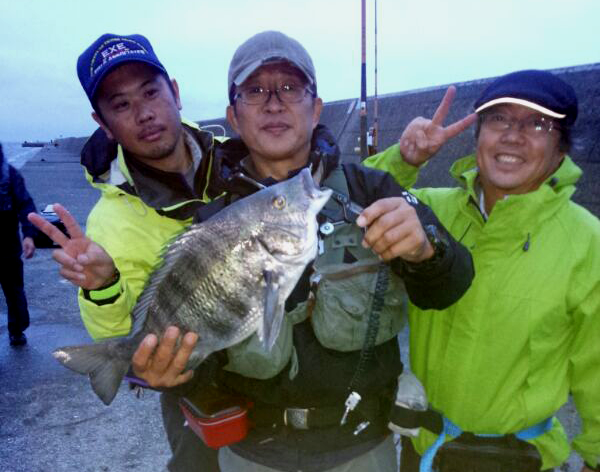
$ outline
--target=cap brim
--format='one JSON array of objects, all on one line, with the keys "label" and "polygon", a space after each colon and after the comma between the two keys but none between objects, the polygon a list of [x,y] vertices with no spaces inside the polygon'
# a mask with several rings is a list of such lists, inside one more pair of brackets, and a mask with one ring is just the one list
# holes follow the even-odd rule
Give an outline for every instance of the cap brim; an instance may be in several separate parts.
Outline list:
[{"label": "cap brim", "polygon": [[502,97],[491,100],[485,103],[476,109],[475,112],[478,113],[486,109],[499,104],[514,104],[521,105],[539,112],[543,114],[554,118],[561,119],[565,118],[567,114],[561,114],[553,111],[540,105],[530,101],[522,99],[510,97]]},{"label": "cap brim", "polygon": [[114,59],[106,69],[99,73],[95,79],[95,82],[89,96],[94,99],[100,85],[104,78],[116,68],[128,62],[141,62],[147,64],[164,73],[168,75],[168,74],[165,68],[160,66],[154,61],[148,59],[144,57],[125,57],[121,58]]},{"label": "cap brim", "polygon": [[250,75],[263,65],[270,63],[275,63],[280,62],[285,63],[289,63],[301,72],[302,72],[309,84],[313,85],[314,83],[309,73],[305,69],[295,62],[289,59],[277,56],[275,56],[265,59],[259,59],[253,62],[246,67],[233,79],[233,83],[237,86],[241,85]]}]

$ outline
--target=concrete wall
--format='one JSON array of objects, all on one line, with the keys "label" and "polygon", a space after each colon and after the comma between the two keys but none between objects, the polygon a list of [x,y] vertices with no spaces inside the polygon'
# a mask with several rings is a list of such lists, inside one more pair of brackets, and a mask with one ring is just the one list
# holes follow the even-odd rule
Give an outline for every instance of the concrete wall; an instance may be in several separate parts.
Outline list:
[{"label": "concrete wall", "polygon": [[[600,63],[552,70],[575,88],[580,103],[579,113],[574,132],[578,144],[570,154],[584,172],[574,199],[600,217],[600,113]],[[432,117],[448,85],[379,96],[378,100],[379,116],[379,149],[382,150],[397,142],[404,128],[416,116]],[[358,100],[354,98],[326,103],[320,121],[329,127],[337,139],[345,159],[358,159],[356,149],[360,132]],[[473,130],[468,130],[445,145],[421,174],[417,186],[451,186],[456,184],[447,173],[452,162],[457,158],[473,152],[474,146]],[[450,123],[471,112],[473,103],[493,78],[488,78],[456,84],[457,95],[446,122]],[[80,150],[87,138],[66,138],[58,140],[59,147],[73,151]],[[200,121],[200,125],[221,125],[229,136],[235,135],[224,118]],[[368,102],[368,123],[372,126],[374,103],[372,97]],[[219,127],[213,127],[214,134],[221,135],[223,130]]]},{"label": "concrete wall", "polygon": [[[580,102],[579,114],[574,131],[578,144],[570,154],[584,172],[574,199],[589,209],[600,218],[600,63],[588,65],[551,70],[574,87]],[[378,100],[379,116],[379,149],[382,150],[397,142],[404,128],[416,116],[432,117],[448,85],[397,93],[380,96]],[[360,134],[360,121],[357,98],[326,103],[320,121],[329,127],[337,139],[345,159],[357,159],[357,154],[354,149],[358,146],[358,138]],[[451,186],[456,184],[447,172],[452,162],[457,158],[474,151],[474,137],[472,129],[467,131],[447,143],[425,169],[419,179],[417,186]],[[483,90],[494,78],[489,78],[455,84],[458,93],[445,123],[450,123],[471,112],[473,104]],[[226,127],[228,135],[233,135],[233,131],[229,128],[224,119],[200,121],[201,125],[218,123]],[[368,124],[372,125],[374,104],[372,98],[368,100]]]}]

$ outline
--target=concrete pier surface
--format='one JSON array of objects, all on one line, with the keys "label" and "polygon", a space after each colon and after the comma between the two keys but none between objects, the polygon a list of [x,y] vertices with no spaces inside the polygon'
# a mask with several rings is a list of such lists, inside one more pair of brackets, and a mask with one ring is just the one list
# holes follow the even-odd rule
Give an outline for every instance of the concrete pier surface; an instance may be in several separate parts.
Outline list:
[{"label": "concrete pier surface", "polygon": [[[0,472],[77,472],[164,471],[170,452],[163,430],[157,393],[149,390],[138,400],[125,383],[112,404],[106,407],[92,391],[87,377],[79,375],[63,367],[50,354],[57,347],[91,342],[80,319],[76,296],[76,288],[59,276],[57,263],[51,258],[53,249],[38,249],[33,258],[24,262],[26,289],[32,324],[26,332],[28,343],[24,348],[10,348],[6,326],[6,308],[4,297],[0,297]],[[39,211],[49,204],[59,202],[66,206],[82,226],[99,195],[86,181],[77,153],[63,151],[59,148],[43,148],[21,170]]]},{"label": "concrete pier surface", "polygon": [[[76,288],[59,276],[56,264],[51,257],[52,249],[38,249],[33,259],[24,262],[26,289],[31,315],[31,326],[26,333],[30,343],[19,349],[9,347],[4,298],[0,296],[0,448],[0,472],[79,472],[164,471],[170,452],[163,430],[157,392],[147,391],[139,400],[124,383],[112,404],[106,407],[92,391],[88,379],[60,366],[50,354],[57,347],[91,342],[81,322],[76,299]],[[38,209],[57,202],[66,206],[82,226],[99,193],[86,182],[77,152],[59,147],[42,149],[21,170]],[[573,405],[569,403],[558,414],[572,436],[580,427]],[[560,468],[564,471],[580,471],[581,461],[573,455],[569,462]],[[408,341],[406,332],[401,334],[400,342],[405,360]]]}]

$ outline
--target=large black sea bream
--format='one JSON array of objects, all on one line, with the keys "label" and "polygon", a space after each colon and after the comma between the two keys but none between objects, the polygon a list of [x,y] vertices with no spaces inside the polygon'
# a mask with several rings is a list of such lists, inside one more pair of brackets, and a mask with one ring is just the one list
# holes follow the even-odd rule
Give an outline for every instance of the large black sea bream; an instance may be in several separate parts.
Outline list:
[{"label": "large black sea bream", "polygon": [[269,349],[273,346],[280,329],[285,302],[309,262],[316,257],[318,243],[316,216],[331,195],[331,190],[318,190],[308,169],[304,169],[295,177],[235,202],[208,220],[192,226],[173,241],[164,252],[161,264],[151,275],[132,312],[133,326],[128,336],[94,344],[59,348],[52,355],[65,366],[79,373],[89,375],[93,390],[106,405],[111,403],[130,365],[133,354],[144,337],[151,332],[160,337],[169,325],[178,326],[182,332],[196,332],[200,337],[186,367],[193,369],[213,352],[232,346],[256,332],[262,343]]}]

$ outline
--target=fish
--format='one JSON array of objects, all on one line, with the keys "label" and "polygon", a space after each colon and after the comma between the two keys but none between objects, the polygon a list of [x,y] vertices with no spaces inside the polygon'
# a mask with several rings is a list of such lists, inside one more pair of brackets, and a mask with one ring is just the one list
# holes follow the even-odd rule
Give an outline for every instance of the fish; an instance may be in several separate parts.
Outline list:
[{"label": "fish", "polygon": [[149,278],[132,311],[132,328],[127,336],[85,345],[62,347],[55,350],[52,355],[64,366],[78,373],[88,375],[93,391],[107,406],[112,402],[125,375],[129,370],[133,354],[146,335],[153,333],[160,338],[168,326],[177,326],[182,333],[195,332],[199,337],[185,369],[194,369],[212,353],[232,346],[256,333],[263,346],[270,351],[278,336],[284,315],[285,303],[308,264],[315,259],[318,249],[318,223],[316,217],[332,194],[331,190],[317,188],[309,169],[305,168],[294,177],[258,191],[229,205],[204,222],[194,224],[168,244],[161,256],[161,261]]}]

